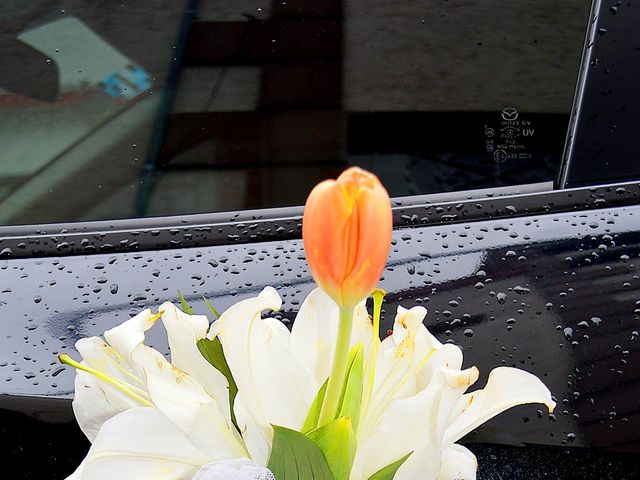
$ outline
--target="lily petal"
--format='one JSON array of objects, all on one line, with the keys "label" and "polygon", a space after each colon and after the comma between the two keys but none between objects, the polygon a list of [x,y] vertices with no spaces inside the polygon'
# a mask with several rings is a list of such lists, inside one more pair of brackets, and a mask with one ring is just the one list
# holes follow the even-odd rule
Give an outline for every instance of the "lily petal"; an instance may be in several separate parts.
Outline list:
[{"label": "lily petal", "polygon": [[[339,307],[322,289],[316,288],[305,299],[294,321],[291,333],[291,346],[295,354],[312,373],[316,382],[321,385],[329,377],[336,343],[339,319]],[[365,301],[355,306],[350,347],[362,342],[365,348],[365,357],[372,340],[372,325],[365,306]]]},{"label": "lily petal", "polygon": [[275,334],[280,335],[284,342],[288,344],[290,343],[290,338],[291,334],[287,327],[280,321],[271,317],[263,318],[263,321]]},{"label": "lily petal", "polygon": [[197,347],[197,341],[206,337],[209,326],[209,322],[206,316],[200,315],[187,315],[170,302],[164,302],[159,309],[163,311],[162,320],[167,332],[171,356],[171,363],[187,373],[203,386],[210,396],[214,398],[229,422],[231,417],[228,396],[228,382],[224,375],[209,363],[200,352]]},{"label": "lily petal", "polygon": [[424,354],[435,348],[439,348],[442,344],[424,328],[423,321],[427,313],[426,307],[418,306],[407,309],[398,305],[396,316],[394,322],[393,332],[390,338],[396,347],[402,344],[403,340],[409,335],[413,335],[415,339],[417,354]]},{"label": "lily petal", "polygon": [[295,429],[301,428],[314,397],[319,387],[310,373],[294,353],[283,332],[275,330],[271,322],[266,322],[261,319],[261,312],[265,310],[279,310],[282,301],[274,288],[267,287],[256,297],[242,301],[226,310],[214,324],[216,333],[222,344],[226,358],[238,388],[240,397],[248,415],[252,417],[264,441],[270,444],[273,424]]},{"label": "lily petal", "polygon": [[413,450],[413,454],[403,463],[393,480],[436,479],[440,469],[440,444],[450,415],[462,393],[477,379],[478,371],[474,368],[462,371],[440,368],[434,374],[429,386],[413,396],[396,400],[384,412],[372,433],[360,441],[352,470],[351,480],[364,480],[383,467],[397,460]]},{"label": "lily petal", "polygon": [[144,342],[145,338],[145,332],[155,325],[156,321],[158,320],[158,316],[152,314],[150,309],[145,309],[137,315],[117,326],[104,332],[104,337],[107,343],[111,346],[128,362],[132,362],[131,355],[133,351],[136,347]]},{"label": "lily petal", "polygon": [[398,306],[393,333],[382,342],[377,358],[373,394],[362,414],[361,429],[358,433],[359,437],[368,435],[371,431],[373,421],[396,399],[412,396],[426,388],[432,380],[434,372],[440,368],[460,370],[462,365],[462,351],[452,344],[441,344],[434,336],[430,334],[422,322],[427,312],[423,307],[415,307],[408,310]]},{"label": "lily petal", "polygon": [[463,361],[463,355],[461,350],[458,346],[451,344],[445,344],[438,348],[429,356],[428,361],[423,364],[420,368],[417,377],[417,389],[421,390],[427,386],[431,380],[435,371],[439,368],[446,368],[456,370],[461,370]]},{"label": "lily petal", "polygon": [[428,419],[426,432],[421,435],[414,444],[414,452],[399,469],[393,480],[412,480],[416,478],[430,478],[426,476],[422,477],[422,471],[434,472],[434,479],[439,477],[442,458],[442,442],[448,419],[457,402],[465,390],[477,380],[479,374],[477,368],[473,367],[462,371],[443,368],[438,369],[434,374],[432,382],[435,383],[435,388],[431,388],[431,383],[425,390],[434,392],[434,396],[425,401],[432,412],[427,415]]},{"label": "lily petal", "polygon": [[[128,409],[142,406],[139,402],[112,385],[103,381],[84,371],[77,371],[75,379],[75,395],[72,405],[78,424],[89,440],[93,441],[103,423],[110,418]],[[76,341],[76,348],[83,358],[82,364],[101,371],[118,381],[131,384],[133,388],[139,388],[143,396],[146,391],[143,378],[139,370],[134,373],[135,368],[99,337],[90,337]]]},{"label": "lily petal", "polygon": [[519,369],[507,367],[497,367],[490,373],[486,386],[482,389],[465,395],[460,399],[445,433],[444,444],[452,444],[483,423],[502,412],[517,405],[531,403],[543,403],[552,411],[555,404],[547,387],[534,375]]},{"label": "lily petal", "polygon": [[234,411],[237,423],[242,435],[246,447],[252,459],[256,462],[262,465],[267,465],[271,450],[271,439],[273,434],[271,426],[259,425],[253,417],[249,413],[244,403],[241,393],[238,393],[234,402]]},{"label": "lily petal", "polygon": [[212,461],[247,456],[240,437],[231,423],[227,419],[217,403],[199,383],[185,372],[169,363],[164,356],[152,348],[141,345],[133,352],[133,358],[144,370],[146,376],[149,394],[153,402],[162,413],[181,430],[191,443],[207,454]]},{"label": "lily petal", "polygon": [[105,422],[88,453],[80,476],[81,480],[145,479],[164,480],[190,480],[199,468],[212,460],[207,454],[196,448],[179,428],[156,409],[142,407],[126,411]]},{"label": "lily petal", "polygon": [[476,475],[478,463],[474,454],[466,448],[457,444],[453,444],[442,451],[442,458],[438,480],[476,480]]}]

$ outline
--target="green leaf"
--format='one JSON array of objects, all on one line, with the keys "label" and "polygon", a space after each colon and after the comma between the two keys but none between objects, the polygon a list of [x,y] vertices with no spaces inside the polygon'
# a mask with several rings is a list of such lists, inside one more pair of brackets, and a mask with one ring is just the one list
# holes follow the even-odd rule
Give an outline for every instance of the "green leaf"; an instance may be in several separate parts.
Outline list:
[{"label": "green leaf", "polygon": [[326,460],[334,480],[348,480],[356,452],[357,443],[351,420],[347,417],[341,417],[329,423],[312,431],[308,435],[318,446],[322,452]]},{"label": "green leaf", "polygon": [[348,367],[346,379],[342,392],[338,410],[338,418],[343,417],[349,417],[354,430],[357,430],[359,422],[363,391],[364,368],[363,367],[363,345],[360,343],[353,347],[349,354]]},{"label": "green leaf", "polygon": [[178,293],[181,305],[181,309],[184,313],[192,315],[194,313],[192,309],[188,304],[182,293],[178,289]]},{"label": "green leaf", "polygon": [[411,452],[394,462],[381,469],[372,475],[368,480],[393,480],[395,474],[400,467],[407,459],[413,452]]},{"label": "green leaf", "polygon": [[209,363],[224,375],[228,382],[229,386],[229,399],[231,419],[237,430],[240,431],[238,427],[234,412],[234,402],[238,389],[228,364],[225,357],[222,345],[218,337],[216,337],[212,340],[205,338],[202,339],[197,342],[197,346],[200,352]]},{"label": "green leaf", "polygon": [[[351,418],[354,429],[357,428],[359,418],[362,399],[363,369],[363,349],[362,344],[358,344],[351,349],[347,365],[347,373],[338,406],[339,412],[338,418],[343,416]],[[328,378],[318,391],[310,408],[301,431],[306,434],[318,426],[320,414],[326,393],[328,382]]]},{"label": "green leaf", "polygon": [[320,388],[310,408],[301,431],[305,434],[316,428],[318,425],[320,414],[326,391],[328,383],[328,378]]},{"label": "green leaf", "polygon": [[209,308],[215,317],[216,319],[220,317],[220,314],[214,307],[207,299],[203,294],[202,297],[206,304]]},{"label": "green leaf", "polygon": [[326,460],[319,446],[302,433],[279,426],[273,426],[274,433],[271,453],[267,467],[274,475],[277,480],[334,480]]}]

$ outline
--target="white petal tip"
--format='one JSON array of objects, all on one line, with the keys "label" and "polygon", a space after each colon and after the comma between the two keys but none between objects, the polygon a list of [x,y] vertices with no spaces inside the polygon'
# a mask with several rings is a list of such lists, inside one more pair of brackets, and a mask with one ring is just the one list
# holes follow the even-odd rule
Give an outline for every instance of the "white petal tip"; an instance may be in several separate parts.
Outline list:
[{"label": "white petal tip", "polygon": [[462,371],[446,368],[440,368],[445,381],[449,386],[454,388],[466,386],[470,386],[476,382],[479,376],[479,371],[475,366]]},{"label": "white petal tip", "polygon": [[166,312],[175,311],[177,308],[174,304],[168,301],[165,301],[165,302],[161,304],[158,310]]},{"label": "white petal tip", "polygon": [[280,309],[282,305],[282,301],[280,297],[275,288],[270,286],[266,286],[261,292],[258,297],[264,299],[266,302],[266,306],[272,310],[276,311]]},{"label": "white petal tip", "polygon": [[415,306],[410,309],[406,309],[400,306],[397,308],[397,314],[395,322],[400,324],[404,328],[414,333],[422,324],[427,312],[426,308],[419,306]]}]

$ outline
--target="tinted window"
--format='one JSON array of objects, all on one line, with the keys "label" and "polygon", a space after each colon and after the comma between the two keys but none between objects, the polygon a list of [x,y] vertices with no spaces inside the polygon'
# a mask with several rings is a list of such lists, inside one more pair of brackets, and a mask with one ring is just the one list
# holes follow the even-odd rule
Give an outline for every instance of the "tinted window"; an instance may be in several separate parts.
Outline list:
[{"label": "tinted window", "polygon": [[313,1],[283,2],[243,1],[57,2],[13,2],[1,12],[0,127],[0,225],[107,219],[270,207],[302,204],[311,185],[355,163],[378,173],[393,196],[400,196],[549,181],[557,175],[590,5],[581,0],[504,2],[420,1]]}]

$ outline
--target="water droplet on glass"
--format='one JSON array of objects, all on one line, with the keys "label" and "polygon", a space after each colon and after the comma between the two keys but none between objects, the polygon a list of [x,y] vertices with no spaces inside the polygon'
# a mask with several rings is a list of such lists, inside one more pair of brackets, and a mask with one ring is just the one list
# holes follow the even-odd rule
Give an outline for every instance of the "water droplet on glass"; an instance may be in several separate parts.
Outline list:
[{"label": "water droplet on glass", "polygon": [[513,289],[514,292],[518,294],[522,295],[526,294],[530,292],[530,289],[525,287],[519,286],[515,286]]},{"label": "water droplet on glass", "polygon": [[571,340],[573,335],[573,330],[571,327],[567,327],[563,329],[563,331],[564,335],[567,340]]}]

